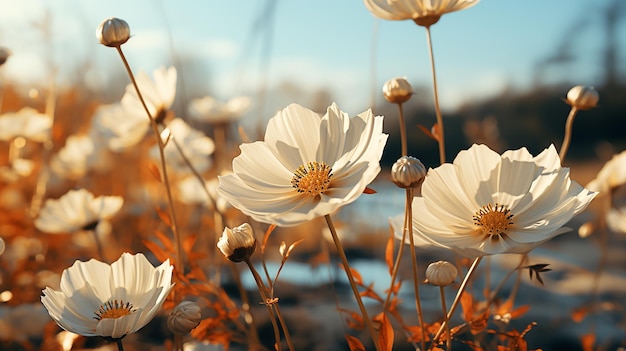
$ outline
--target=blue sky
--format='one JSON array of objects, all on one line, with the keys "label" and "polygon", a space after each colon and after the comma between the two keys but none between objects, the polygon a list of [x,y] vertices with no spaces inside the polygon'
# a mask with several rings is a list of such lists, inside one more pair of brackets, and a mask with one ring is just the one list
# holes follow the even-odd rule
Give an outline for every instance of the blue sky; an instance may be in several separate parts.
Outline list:
[{"label": "blue sky", "polygon": [[[180,0],[176,1],[134,0],[81,1],[71,0],[0,0],[0,44],[15,52],[1,72],[7,79],[29,85],[44,85],[50,61],[59,67],[58,82],[63,85],[76,67],[85,67],[80,75],[91,85],[105,85],[112,69],[119,70],[121,66],[114,50],[99,45],[94,37],[95,28],[103,19],[114,16],[124,19],[130,24],[133,37],[124,47],[134,69],[147,71],[172,62],[172,57],[192,56],[209,70],[205,81],[193,84],[222,99],[249,93],[266,81],[270,88],[288,81],[305,89],[328,89],[341,108],[355,114],[369,107],[373,93],[378,97],[383,83],[394,76],[406,76],[414,86],[430,86],[430,74],[425,31],[410,21],[387,21],[374,18],[360,0],[277,0],[273,21],[255,22],[268,1],[255,0],[205,1]],[[445,15],[432,29],[441,100],[445,108],[452,109],[469,100],[497,94],[508,87],[524,89],[532,85],[536,62],[556,53],[558,46],[567,40],[574,57],[573,61],[565,65],[551,67],[541,78],[546,83],[569,81],[575,84],[600,85],[602,77],[603,30],[602,11],[611,0],[482,0],[478,5],[466,10]],[[42,23],[49,14],[51,32],[46,36],[37,26]],[[619,23],[620,43],[626,44],[626,20]],[[265,55],[269,27],[273,32],[269,57]],[[293,96],[294,102],[307,103],[307,97]],[[573,26],[579,21],[586,21],[587,25]],[[623,51],[620,60],[626,61]]]}]

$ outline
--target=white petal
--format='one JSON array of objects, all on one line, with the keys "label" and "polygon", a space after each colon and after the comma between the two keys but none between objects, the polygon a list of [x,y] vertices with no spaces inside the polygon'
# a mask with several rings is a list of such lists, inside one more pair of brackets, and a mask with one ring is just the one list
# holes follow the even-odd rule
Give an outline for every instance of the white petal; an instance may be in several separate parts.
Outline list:
[{"label": "white petal", "polygon": [[453,163],[456,168],[458,178],[463,190],[469,197],[473,197],[474,202],[482,206],[492,201],[491,195],[496,192],[497,186],[497,179],[493,178],[494,171],[496,175],[498,171],[497,168],[502,158],[498,154],[487,147],[488,146],[474,144],[470,149],[461,151],[454,160]]}]

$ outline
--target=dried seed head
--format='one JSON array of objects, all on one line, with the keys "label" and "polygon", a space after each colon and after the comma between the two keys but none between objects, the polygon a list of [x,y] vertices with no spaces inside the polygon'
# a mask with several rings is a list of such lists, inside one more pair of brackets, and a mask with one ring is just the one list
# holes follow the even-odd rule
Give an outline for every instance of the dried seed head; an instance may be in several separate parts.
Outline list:
[{"label": "dried seed head", "polygon": [[10,55],[11,55],[11,51],[8,49],[4,47],[0,47],[0,66],[4,64],[7,60]]},{"label": "dried seed head", "polygon": [[392,103],[396,103],[400,104],[405,102],[410,99],[414,92],[413,88],[408,81],[404,78],[394,78],[387,81],[383,86],[383,93],[386,100]]},{"label": "dried seed head", "polygon": [[101,23],[98,27],[96,31],[96,35],[101,44],[110,47],[119,47],[127,41],[130,37],[130,30],[129,26],[127,22],[121,19],[117,18],[109,18]]},{"label": "dried seed head", "polygon": [[198,326],[202,319],[200,306],[196,303],[191,301],[183,301],[174,308],[169,315],[167,321],[168,328],[176,335],[186,335],[193,329]]},{"label": "dried seed head", "polygon": [[599,100],[599,95],[595,88],[591,86],[586,86],[580,85],[572,88],[568,91],[567,96],[567,103],[573,107],[583,110],[592,109],[590,108],[596,107]]},{"label": "dried seed head", "polygon": [[451,284],[456,278],[458,273],[456,267],[451,263],[447,261],[437,261],[429,265],[426,270],[426,278],[429,284],[437,286],[446,286]]},{"label": "dried seed head", "polygon": [[419,159],[409,156],[403,156],[393,164],[391,172],[392,181],[400,188],[415,188],[420,186],[426,175],[427,171],[425,167]]},{"label": "dried seed head", "polygon": [[218,247],[225,257],[234,262],[241,262],[247,260],[251,256],[255,249],[256,245],[256,240],[251,227],[247,222],[241,225],[232,229],[226,227],[217,244]]}]

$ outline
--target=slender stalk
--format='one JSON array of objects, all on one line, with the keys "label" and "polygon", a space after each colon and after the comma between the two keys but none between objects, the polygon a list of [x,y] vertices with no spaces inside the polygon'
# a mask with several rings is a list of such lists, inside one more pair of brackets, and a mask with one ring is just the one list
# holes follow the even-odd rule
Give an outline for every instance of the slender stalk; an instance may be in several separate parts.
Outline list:
[{"label": "slender stalk", "polygon": [[106,262],[105,259],[103,247],[99,237],[95,229],[91,229],[93,230],[88,230],[93,234],[96,246],[97,251],[99,258],[102,262]]},{"label": "slender stalk", "polygon": [[257,346],[260,345],[256,328],[254,326],[253,321],[253,317],[250,311],[250,307],[249,300],[244,287],[241,280],[238,268],[234,263],[229,261],[229,266],[230,266],[241,298],[242,304],[241,310],[244,315],[244,321],[246,324],[248,326],[243,329],[246,334],[248,343],[251,345]]},{"label": "slender stalk", "polygon": [[[278,351],[282,350],[281,344],[280,340],[281,340],[280,334],[276,320],[276,317],[273,309],[269,303],[269,300],[266,292],[266,288],[261,278],[258,273],[249,259],[243,261],[247,264],[254,278],[258,288],[260,294],[263,301],[262,303],[266,305],[274,331],[276,343],[276,346]],[[292,350],[292,348],[289,349]]]},{"label": "slender stalk", "polygon": [[426,26],[427,41],[429,50],[429,54],[431,63],[431,67],[433,84],[433,89],[435,109],[436,115],[437,125],[440,161],[441,164],[445,163],[446,159],[445,152],[445,145],[444,128],[442,115],[440,109],[436,74],[433,48],[431,34],[430,30],[430,26]]},{"label": "slender stalk", "polygon": [[560,159],[562,164],[563,163],[569,147],[571,141],[571,137],[573,124],[574,119],[579,109],[573,106],[572,107],[566,121],[564,138],[559,154]]},{"label": "slender stalk", "polygon": [[407,218],[408,226],[408,232],[410,247],[412,265],[413,279],[416,307],[421,333],[421,342],[422,350],[425,350],[426,335],[420,296],[419,289],[418,271],[417,260],[413,235],[412,216],[412,212],[413,188],[406,188],[406,204],[405,206],[406,210],[405,215]]},{"label": "slender stalk", "polygon": [[400,132],[401,136],[401,144],[402,156],[406,156],[408,155],[407,144],[407,139],[405,121],[403,112],[402,103],[398,103],[399,115]]},{"label": "slender stalk", "polygon": [[175,246],[177,261],[177,266],[182,274],[185,270],[185,261],[184,252],[182,248],[182,238],[178,230],[177,219],[170,185],[166,165],[164,151],[164,144],[159,132],[156,122],[149,110],[142,95],[129,64],[120,46],[117,46],[116,48],[125,67],[131,81],[134,87],[138,97],[144,109],[148,116],[158,146],[161,163],[161,168],[163,176],[163,181],[166,191],[169,207],[171,219],[171,229],[175,238]]},{"label": "slender stalk", "polygon": [[377,351],[381,351],[378,341],[378,337],[376,332],[367,313],[367,311],[363,303],[357,287],[342,244],[338,237],[330,215],[325,215],[325,218],[342,263],[351,287],[356,300],[367,328],[372,338]]},{"label": "slender stalk", "polygon": [[123,345],[122,343],[122,339],[118,339],[117,342],[118,351],[124,351]]},{"label": "slender stalk", "polygon": [[444,317],[444,322],[446,325],[446,347],[447,351],[451,351],[451,342],[450,327],[448,319],[446,312],[447,312],[444,287],[443,286],[439,286],[440,291],[441,303],[443,313]]},{"label": "slender stalk", "polygon": [[480,262],[483,257],[476,257],[473,262],[465,276],[458,290],[454,300],[446,317],[443,323],[436,334],[433,339],[433,343],[431,347],[435,345],[435,341],[439,338],[443,331],[448,325],[448,322],[451,318],[455,311],[457,306],[460,301],[461,296],[465,290],[470,279]]},{"label": "slender stalk", "polygon": [[295,350],[294,346],[293,346],[290,334],[286,323],[280,310],[278,303],[274,303],[273,306],[282,328],[284,336],[289,348],[291,351]]},{"label": "slender stalk", "polygon": [[387,293],[385,301],[383,306],[383,310],[386,311],[388,307],[390,300],[391,295],[393,290],[399,269],[400,261],[403,254],[404,249],[403,249],[406,242],[407,230],[407,225],[408,216],[405,215],[402,233],[402,238],[394,264],[392,268],[390,285]]}]

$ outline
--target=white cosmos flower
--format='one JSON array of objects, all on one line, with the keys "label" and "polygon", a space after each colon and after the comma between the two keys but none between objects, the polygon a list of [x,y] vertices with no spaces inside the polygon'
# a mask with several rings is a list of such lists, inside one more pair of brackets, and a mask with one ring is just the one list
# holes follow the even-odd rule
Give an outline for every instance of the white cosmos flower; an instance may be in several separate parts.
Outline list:
[{"label": "white cosmos flower", "polygon": [[[136,81],[146,105],[152,116],[158,123],[162,123],[166,116],[167,112],[172,105],[174,101],[176,93],[177,73],[176,68],[172,66],[168,68],[160,67],[153,72],[153,80],[144,72],[139,72],[136,77]],[[146,124],[150,122],[142,104],[138,97],[134,86],[130,83],[126,88],[126,94],[121,98],[121,103],[129,114],[135,118],[142,118]]]},{"label": "white cosmos flower", "polygon": [[[205,180],[203,184],[194,176],[189,176],[177,183],[177,187],[180,201],[189,205],[202,205],[211,207],[214,202],[218,211],[221,213],[225,213],[231,207],[227,200],[218,194],[217,189],[219,183],[217,178],[213,178],[209,180]],[[210,197],[207,196],[207,192]],[[202,188],[204,185],[205,189]]]},{"label": "white cosmos flower", "polygon": [[100,106],[96,111],[92,123],[92,134],[98,135],[98,139],[102,139],[110,150],[116,152],[121,152],[139,143],[144,137],[149,128],[149,120],[146,114],[140,115],[130,113],[119,103],[114,104]]},{"label": "white cosmos flower", "polygon": [[202,98],[192,100],[189,104],[188,108],[190,117],[199,121],[211,123],[221,123],[238,120],[241,116],[249,110],[251,103],[250,97],[242,96],[232,98],[226,102],[220,101],[211,96],[207,96]]},{"label": "white cosmos flower", "polygon": [[118,196],[104,196],[94,197],[94,195],[85,189],[71,190],[58,199],[47,199],[40,211],[38,218],[34,222],[35,226],[41,231],[49,233],[70,233],[88,229],[95,229],[100,221],[107,220],[117,213],[123,205],[123,198]]},{"label": "white cosmos flower", "polygon": [[364,3],[368,10],[377,17],[388,20],[413,20],[418,24],[422,25],[421,20],[428,24],[432,24],[436,22],[441,15],[471,7],[477,4],[480,0],[364,0]]},{"label": "white cosmos flower", "polygon": [[595,179],[587,184],[587,188],[592,190],[597,191],[606,196],[610,196],[611,208],[606,212],[605,217],[607,226],[613,231],[617,233],[626,233],[626,150],[613,156],[602,168],[598,173]]},{"label": "white cosmos flower", "polygon": [[44,289],[41,299],[51,318],[65,330],[85,336],[100,336],[119,339],[144,327],[158,312],[173,286],[171,282],[173,266],[167,260],[156,268],[141,253],[134,255],[125,252],[118,260],[110,265],[93,259],[86,262],[77,261],[70,267],[64,270],[61,278],[60,291],[49,288]]},{"label": "white cosmos flower", "polygon": [[[187,159],[198,172],[203,172],[211,166],[211,160],[210,155],[214,153],[215,147],[213,140],[201,132],[192,128],[180,118],[174,118],[167,126],[165,130],[161,133],[164,143],[166,143],[164,150],[167,166],[180,173],[190,173],[190,170],[180,153],[175,142],[179,146]],[[150,154],[155,160],[160,158],[158,146],[155,145],[151,150]]]},{"label": "white cosmos flower", "polygon": [[584,210],[597,193],[589,191],[570,179],[569,168],[562,168],[556,149],[552,145],[534,158],[525,148],[507,151],[501,155],[491,150],[487,146],[474,144],[470,149],[460,152],[452,163],[429,170],[422,186],[422,197],[415,197],[413,203],[413,224],[415,233],[436,245],[454,250],[471,257],[503,253],[524,253],[555,236],[571,230],[563,227],[573,216]]},{"label": "white cosmos flower", "polygon": [[234,206],[257,221],[285,226],[295,225],[333,212],[341,207],[354,201],[362,194],[368,184],[374,180],[380,170],[379,162],[388,136],[382,132],[383,116],[374,116],[370,110],[351,118],[333,103],[322,116],[295,103],[280,111],[269,121],[264,140],[240,145],[241,154],[233,160],[233,174],[219,177],[218,192]]},{"label": "white cosmos flower", "polygon": [[10,141],[17,137],[22,137],[26,139],[39,142],[43,142],[49,138],[50,132],[52,125],[52,119],[47,115],[43,114],[32,108],[28,107],[25,107],[18,111],[18,112],[6,113],[0,116],[0,140]]},{"label": "white cosmos flower", "polygon": [[68,137],[65,144],[51,160],[51,169],[58,175],[71,179],[78,179],[85,175],[90,168],[93,161],[93,157],[96,147],[91,137],[84,135],[73,135]]}]

